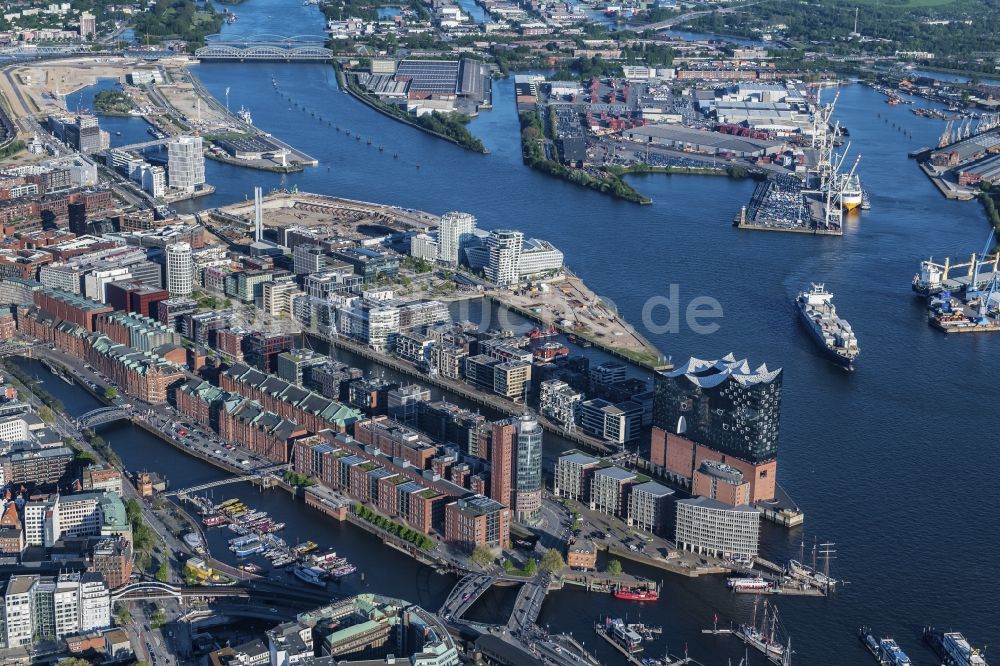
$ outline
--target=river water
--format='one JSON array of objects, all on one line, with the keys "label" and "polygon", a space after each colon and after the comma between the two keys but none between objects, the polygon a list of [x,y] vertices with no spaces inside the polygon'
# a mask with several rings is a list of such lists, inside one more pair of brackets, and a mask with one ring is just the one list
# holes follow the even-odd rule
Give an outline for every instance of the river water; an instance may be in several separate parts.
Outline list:
[{"label": "river water", "polygon": [[[1000,395],[996,385],[1000,362],[988,336],[945,336],[930,328],[908,285],[922,258],[963,257],[982,246],[989,229],[979,203],[947,202],[905,156],[910,149],[935,144],[943,124],[885,104],[881,96],[862,86],[842,87],[836,117],[851,130],[852,150],[863,153],[860,174],[872,198],[872,210],[851,217],[841,238],[738,231],[729,222],[753,190],[753,182],[712,177],[648,175],[630,181],[655,202],[646,208],[624,203],[529,170],[521,164],[512,80],[495,82],[494,109],[474,119],[471,129],[490,148],[490,155],[472,154],[373,112],[337,89],[333,69],[319,64],[218,63],[196,66],[195,72],[219,99],[230,86],[230,107],[247,106],[259,126],[319,159],[320,166],[285,177],[207,161],[208,180],[218,189],[213,196],[179,205],[191,210],[247,198],[256,186],[283,187],[442,212],[454,209],[473,212],[483,228],[515,227],[551,241],[566,253],[566,263],[638,325],[647,301],[676,291],[680,326],[665,333],[643,332],[677,363],[692,355],[710,359],[729,352],[785,370],[779,481],[806,512],[806,526],[792,531],[765,528],[763,553],[774,560],[798,556],[800,539],[833,541],[839,552],[831,571],[851,583],[830,599],[781,599],[777,602],[801,664],[871,663],[853,633],[861,623],[895,637],[917,665],[935,663],[919,638],[922,625],[962,630],[976,645],[997,643],[1000,633],[992,610],[998,571],[994,511],[983,496],[1000,464],[992,415]],[[539,622],[580,635],[608,663],[621,663],[618,654],[598,642],[588,625],[600,612],[628,616],[663,626],[672,653],[689,644],[691,655],[713,665],[743,656],[734,640],[701,635],[714,616],[741,619],[749,613],[751,599],[727,595],[718,579],[683,580],[628,565],[627,569],[665,580],[660,603],[643,607],[571,590],[550,595]],[[858,334],[862,351],[857,371],[848,375],[823,359],[799,325],[790,300],[811,281],[824,281]],[[353,559],[361,552],[371,589],[406,591],[421,603],[442,598],[448,581],[432,575],[422,588],[417,568],[348,528],[302,514],[306,535],[321,532]],[[248,0],[237,8],[241,20],[224,30],[252,33],[315,34],[322,28],[317,9],[279,0]],[[120,446],[113,431],[110,436],[128,466],[170,471],[176,485],[188,485],[216,472],[151,438],[131,433]],[[684,323],[683,310],[700,295],[717,299],[724,313],[712,335],[697,333]],[[309,112],[370,139],[373,145],[344,136]],[[308,111],[294,110],[273,90],[272,79]],[[131,136],[145,132],[142,121],[121,119]],[[646,652],[662,652],[662,641]]]}]

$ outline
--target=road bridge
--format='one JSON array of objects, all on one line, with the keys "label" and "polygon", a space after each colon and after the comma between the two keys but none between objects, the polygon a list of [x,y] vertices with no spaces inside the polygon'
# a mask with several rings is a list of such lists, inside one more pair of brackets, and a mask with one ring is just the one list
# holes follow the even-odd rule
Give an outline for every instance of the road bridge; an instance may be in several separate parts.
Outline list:
[{"label": "road bridge", "polygon": [[119,407],[104,407],[90,411],[76,418],[76,422],[79,427],[84,428],[93,428],[97,426],[128,418],[128,413],[126,409]]},{"label": "road bridge", "polygon": [[652,30],[656,31],[668,29],[674,26],[702,16],[710,15],[714,13],[725,14],[748,8],[759,3],[753,2],[729,7],[707,10],[702,10],[689,12],[658,22],[632,26],[627,26],[627,29],[640,33],[647,30]]},{"label": "road bridge", "polygon": [[31,358],[31,353],[34,346],[33,344],[29,343],[7,342],[9,343],[0,344],[0,357],[18,356],[25,355]]},{"label": "road bridge", "polygon": [[542,604],[549,589],[549,584],[551,580],[551,574],[544,570],[534,578],[525,582],[519,591],[508,624],[509,629],[514,630],[536,624]]},{"label": "road bridge", "polygon": [[439,611],[439,615],[458,619],[496,582],[497,577],[489,574],[469,573],[457,582]]}]

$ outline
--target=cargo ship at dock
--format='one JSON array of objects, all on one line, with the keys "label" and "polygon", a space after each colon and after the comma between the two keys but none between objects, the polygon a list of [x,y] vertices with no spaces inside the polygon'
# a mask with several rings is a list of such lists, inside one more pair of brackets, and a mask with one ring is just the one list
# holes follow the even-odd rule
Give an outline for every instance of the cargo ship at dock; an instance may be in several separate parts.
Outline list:
[{"label": "cargo ship at dock", "polygon": [[796,300],[803,322],[812,336],[831,359],[849,370],[853,370],[853,364],[859,353],[858,341],[849,323],[837,315],[835,307],[832,303],[833,294],[827,291],[824,284],[813,283],[809,291],[800,292]]}]

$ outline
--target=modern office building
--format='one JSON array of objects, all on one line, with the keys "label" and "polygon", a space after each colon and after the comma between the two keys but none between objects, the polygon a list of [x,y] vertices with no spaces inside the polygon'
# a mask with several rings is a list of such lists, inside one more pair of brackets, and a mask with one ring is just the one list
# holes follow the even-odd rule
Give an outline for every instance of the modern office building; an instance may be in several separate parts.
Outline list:
[{"label": "modern office building", "polygon": [[641,428],[642,414],[642,406],[634,402],[626,401],[616,405],[602,399],[597,398],[580,403],[580,425],[582,430],[588,434],[621,447],[638,440]]},{"label": "modern office building", "polygon": [[203,150],[201,137],[189,136],[178,136],[168,141],[168,180],[171,188],[189,192],[193,192],[197,187],[205,183],[205,170]]},{"label": "modern office building", "polygon": [[724,558],[752,558],[758,554],[760,522],[760,512],[754,506],[734,506],[706,497],[696,497],[676,501],[676,533],[675,540],[679,548],[693,552]]},{"label": "modern office building", "polygon": [[190,296],[193,290],[193,262],[191,245],[185,242],[179,242],[166,247],[166,265],[167,289],[171,296]]},{"label": "modern office building", "polygon": [[514,485],[514,506],[518,520],[533,520],[537,515],[541,507],[542,491],[542,453],[543,431],[536,419],[526,412],[516,419],[515,424],[516,429]]},{"label": "modern office building", "polygon": [[293,252],[293,272],[297,275],[308,275],[322,271],[326,264],[326,255],[322,246],[313,244],[303,244],[296,245]]},{"label": "modern office building", "polygon": [[470,214],[459,212],[450,212],[441,217],[438,231],[437,260],[452,265],[457,265],[462,259],[461,252],[473,237],[473,233],[476,228],[476,218]]},{"label": "modern office building", "polygon": [[509,542],[510,518],[510,510],[500,502],[480,495],[460,499],[445,505],[445,540],[450,543],[471,550],[478,546],[485,546],[491,548],[505,548]]},{"label": "modern office building", "polygon": [[518,272],[521,279],[544,276],[556,273],[562,269],[564,264],[564,254],[547,241],[535,238],[524,239],[518,266]]},{"label": "modern office building", "polygon": [[589,502],[591,477],[600,465],[600,461],[596,458],[589,456],[578,451],[574,450],[565,452],[560,456],[556,463],[553,484],[553,494],[557,497],[567,498],[583,502]]},{"label": "modern office building", "polygon": [[524,237],[522,232],[514,230],[495,230],[490,232],[484,243],[488,257],[485,272],[486,278],[502,289],[516,285],[520,280],[519,270]]},{"label": "modern office building", "polygon": [[704,460],[713,460],[738,469],[750,484],[752,503],[771,499],[775,496],[782,370],[770,370],[764,364],[753,370],[746,360],[737,360],[730,354],[716,361],[707,361],[693,358],[675,370],[656,374],[650,462],[665,474],[682,483],[692,484],[695,472]]},{"label": "modern office building", "polygon": [[508,507],[512,507],[515,445],[517,433],[516,427],[511,419],[492,423],[492,433],[489,456],[491,466],[490,489],[490,497]]}]

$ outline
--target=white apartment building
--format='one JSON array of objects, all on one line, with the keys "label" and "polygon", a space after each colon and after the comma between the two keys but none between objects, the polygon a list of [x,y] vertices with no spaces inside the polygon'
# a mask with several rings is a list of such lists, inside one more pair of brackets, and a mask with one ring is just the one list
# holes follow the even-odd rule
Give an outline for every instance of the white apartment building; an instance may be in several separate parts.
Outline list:
[{"label": "white apartment building", "polygon": [[459,262],[461,249],[473,238],[473,233],[476,228],[476,218],[470,214],[461,212],[450,212],[442,216],[439,225],[437,243],[437,260],[456,266]]},{"label": "white apartment building", "polygon": [[167,174],[163,167],[157,166],[143,165],[140,172],[141,184],[142,189],[154,197],[162,197],[166,193],[167,185]]},{"label": "white apartment building", "polygon": [[56,581],[53,596],[52,608],[53,612],[54,638],[58,639],[78,632],[80,625],[80,575],[77,573],[61,574]]},{"label": "white apartment building", "polygon": [[337,308],[338,330],[340,334],[360,341],[377,351],[387,351],[394,348],[395,338],[400,330],[400,315],[399,308],[372,302],[363,302],[357,305]]},{"label": "white apartment building", "polygon": [[74,572],[51,576],[28,575],[12,576],[6,586],[3,607],[5,619],[0,637],[1,647],[29,647],[37,640],[56,640],[83,632],[106,629],[111,626],[111,605],[110,592],[101,575],[95,572],[79,573]]},{"label": "white apartment building", "polygon": [[34,624],[32,615],[32,590],[36,576],[15,576],[10,578],[5,591],[4,604],[5,617],[4,630],[4,648],[31,646],[34,632]]},{"label": "white apartment building", "polygon": [[193,261],[191,245],[185,242],[179,242],[166,247],[166,255],[167,288],[171,296],[190,296],[193,289]]},{"label": "white apartment building", "polygon": [[524,238],[522,232],[513,230],[493,230],[487,237],[484,244],[487,252],[487,263],[485,269],[486,278],[498,286],[506,288],[518,284],[520,277],[519,269]]},{"label": "white apartment building", "polygon": [[50,506],[49,502],[45,501],[36,500],[26,502],[23,511],[23,522],[26,546],[45,546],[45,516]]},{"label": "white apartment building", "polygon": [[79,602],[79,631],[84,632],[103,629],[111,627],[111,605],[110,592],[100,573],[88,572],[80,575]]},{"label": "white apartment building", "polygon": [[191,192],[198,186],[205,183],[205,168],[201,137],[185,136],[180,136],[168,141],[168,178],[170,188]]},{"label": "white apartment building", "polygon": [[697,497],[676,501],[676,542],[679,548],[693,552],[727,558],[737,556],[745,558],[755,557],[758,552],[760,523],[760,512],[753,506],[732,506],[707,497]]},{"label": "white apartment building", "polygon": [[411,237],[410,242],[410,255],[415,258],[426,260],[432,262],[438,260],[440,249],[439,243],[435,234],[418,233]]},{"label": "white apartment building", "polygon": [[266,282],[262,284],[262,300],[261,309],[273,316],[291,315],[293,300],[302,293],[295,282],[288,280],[279,282]]}]

